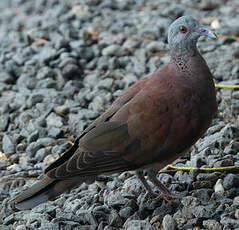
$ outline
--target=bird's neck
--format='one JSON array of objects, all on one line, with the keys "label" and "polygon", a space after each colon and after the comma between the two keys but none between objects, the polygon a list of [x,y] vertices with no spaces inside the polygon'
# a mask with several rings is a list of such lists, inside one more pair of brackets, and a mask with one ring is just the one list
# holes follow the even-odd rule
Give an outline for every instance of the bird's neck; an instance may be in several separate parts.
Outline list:
[{"label": "bird's neck", "polygon": [[190,60],[194,57],[201,57],[200,53],[199,52],[195,46],[195,49],[191,49],[190,51],[185,49],[176,49],[171,50],[171,62],[175,63],[179,68],[181,70],[184,72],[187,72],[188,68],[189,70]]},{"label": "bird's neck", "polygon": [[193,45],[189,47],[174,47],[170,49],[171,57],[171,58],[182,57],[187,57],[189,58],[194,56],[198,54],[199,53],[197,48],[196,45]]}]

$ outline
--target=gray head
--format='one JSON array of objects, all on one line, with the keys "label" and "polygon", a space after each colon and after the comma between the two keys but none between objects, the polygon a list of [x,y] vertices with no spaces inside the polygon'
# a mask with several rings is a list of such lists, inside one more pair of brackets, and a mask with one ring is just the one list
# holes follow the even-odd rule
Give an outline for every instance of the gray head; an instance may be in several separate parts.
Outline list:
[{"label": "gray head", "polygon": [[179,53],[191,52],[196,50],[196,45],[197,41],[200,36],[204,36],[212,38],[217,38],[216,34],[200,25],[198,21],[196,21],[193,17],[189,16],[183,16],[177,19],[170,25],[168,33],[168,41],[171,52],[172,51]]}]

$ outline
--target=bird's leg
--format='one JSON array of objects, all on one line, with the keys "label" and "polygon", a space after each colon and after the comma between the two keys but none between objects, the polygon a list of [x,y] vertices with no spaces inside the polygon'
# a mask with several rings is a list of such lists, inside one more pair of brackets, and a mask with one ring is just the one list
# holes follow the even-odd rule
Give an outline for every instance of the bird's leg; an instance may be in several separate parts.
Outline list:
[{"label": "bird's leg", "polygon": [[142,171],[136,171],[136,174],[138,178],[139,178],[146,190],[146,196],[144,197],[158,197],[158,194],[155,194],[155,193],[150,186],[146,180],[144,176]]},{"label": "bird's leg", "polygon": [[164,198],[167,200],[171,198],[175,199],[184,197],[182,195],[173,193],[167,188],[158,180],[156,175],[158,174],[154,171],[149,169],[148,174],[150,181],[152,181],[154,185],[158,188],[160,193],[158,197],[159,198],[163,197]]}]

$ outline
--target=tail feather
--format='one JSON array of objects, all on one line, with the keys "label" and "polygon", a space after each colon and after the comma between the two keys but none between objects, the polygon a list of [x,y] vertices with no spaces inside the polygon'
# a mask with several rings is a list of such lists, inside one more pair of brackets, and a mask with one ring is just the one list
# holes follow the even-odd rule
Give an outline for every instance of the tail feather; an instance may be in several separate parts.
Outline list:
[{"label": "tail feather", "polygon": [[84,178],[75,177],[73,178],[62,180],[58,180],[50,178],[46,176],[43,179],[37,182],[31,187],[29,188],[25,191],[11,200],[10,203],[13,204],[15,208],[19,210],[23,210],[30,209],[36,206],[49,200],[51,200],[55,198],[64,192],[84,182]]}]

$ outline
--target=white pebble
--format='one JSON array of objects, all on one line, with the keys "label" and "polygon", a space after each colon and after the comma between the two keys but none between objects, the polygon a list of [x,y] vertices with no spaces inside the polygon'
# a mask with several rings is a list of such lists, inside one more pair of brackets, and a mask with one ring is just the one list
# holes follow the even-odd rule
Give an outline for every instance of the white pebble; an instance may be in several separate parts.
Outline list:
[{"label": "white pebble", "polygon": [[225,190],[224,189],[223,185],[222,184],[222,179],[218,179],[214,187],[214,189],[215,193],[222,194],[223,194]]}]

